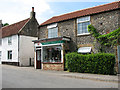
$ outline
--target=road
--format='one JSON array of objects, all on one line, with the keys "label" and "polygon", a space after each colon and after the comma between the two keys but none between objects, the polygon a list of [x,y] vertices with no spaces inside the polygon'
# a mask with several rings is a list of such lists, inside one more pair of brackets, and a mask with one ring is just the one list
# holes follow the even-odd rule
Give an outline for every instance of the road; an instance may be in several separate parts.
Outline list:
[{"label": "road", "polygon": [[2,88],[118,88],[118,83],[110,82],[98,81],[85,79],[81,79],[66,77],[59,75],[59,73],[52,73],[48,71],[36,70],[34,68],[28,67],[19,67],[6,65],[2,65]]}]

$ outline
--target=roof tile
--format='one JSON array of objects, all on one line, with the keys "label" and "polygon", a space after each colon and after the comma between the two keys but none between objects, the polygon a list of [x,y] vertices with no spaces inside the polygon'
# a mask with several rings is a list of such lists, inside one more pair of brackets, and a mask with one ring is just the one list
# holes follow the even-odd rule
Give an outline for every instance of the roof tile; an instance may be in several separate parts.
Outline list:
[{"label": "roof tile", "polygon": [[119,9],[120,7],[120,1],[115,1],[117,2],[114,2],[102,5],[96,6],[94,7],[81,10],[69,13],[58,16],[53,17],[49,19],[41,24],[39,25],[41,26],[49,24],[58,22],[71,19],[76,18],[83,16],[94,14],[103,12],[112,10],[117,9]]},{"label": "roof tile", "polygon": [[29,18],[22,21],[16,23],[6,26],[2,27],[0,31],[2,30],[2,37],[5,37],[13,35],[18,34],[19,30],[26,24],[29,19]]}]

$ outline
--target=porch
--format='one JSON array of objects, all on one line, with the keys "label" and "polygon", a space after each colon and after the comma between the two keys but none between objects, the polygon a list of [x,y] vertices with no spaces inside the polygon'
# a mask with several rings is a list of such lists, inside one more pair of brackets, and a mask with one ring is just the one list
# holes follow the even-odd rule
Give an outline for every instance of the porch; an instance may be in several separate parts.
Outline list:
[{"label": "porch", "polygon": [[52,70],[56,70],[63,71],[64,69],[64,64],[65,62],[64,57],[66,52],[69,51],[69,46],[70,38],[66,37],[58,37],[54,38],[43,39],[32,41],[34,42],[35,54],[35,65],[34,65],[36,69]]}]

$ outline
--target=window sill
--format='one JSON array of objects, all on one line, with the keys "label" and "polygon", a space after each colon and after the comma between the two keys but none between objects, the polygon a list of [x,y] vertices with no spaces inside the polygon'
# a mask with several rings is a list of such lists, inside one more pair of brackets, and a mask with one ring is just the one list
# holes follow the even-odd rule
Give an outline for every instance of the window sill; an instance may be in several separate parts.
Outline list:
[{"label": "window sill", "polygon": [[6,60],[11,61],[13,59],[8,59]]},{"label": "window sill", "polygon": [[83,36],[90,35],[90,33],[85,33],[81,34],[77,34],[77,36]]}]

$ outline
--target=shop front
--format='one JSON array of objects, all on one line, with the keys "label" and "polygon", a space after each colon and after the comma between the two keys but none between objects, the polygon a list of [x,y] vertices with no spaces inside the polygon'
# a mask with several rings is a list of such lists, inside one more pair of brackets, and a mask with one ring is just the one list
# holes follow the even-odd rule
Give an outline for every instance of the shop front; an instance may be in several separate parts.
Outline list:
[{"label": "shop front", "polygon": [[34,65],[36,69],[52,70],[64,70],[64,62],[65,64],[64,60],[65,61],[64,59],[65,51],[68,51],[69,50],[69,46],[70,38],[66,37],[56,37],[58,38],[54,38],[44,39],[32,41],[34,42],[35,52],[35,65]]}]

